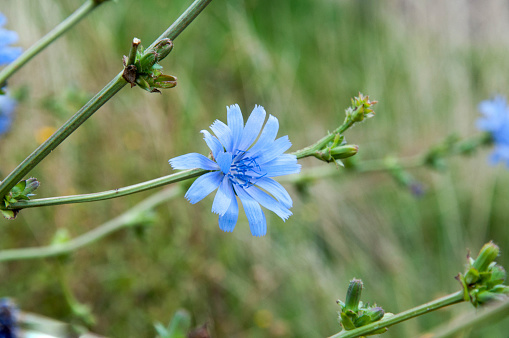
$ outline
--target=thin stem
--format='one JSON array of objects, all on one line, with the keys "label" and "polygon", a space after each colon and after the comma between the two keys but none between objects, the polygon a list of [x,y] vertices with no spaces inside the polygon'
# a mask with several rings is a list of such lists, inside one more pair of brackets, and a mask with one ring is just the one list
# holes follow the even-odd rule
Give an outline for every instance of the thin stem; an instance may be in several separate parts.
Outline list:
[{"label": "thin stem", "polygon": [[0,73],[0,84],[4,84],[7,79],[11,76],[30,60],[34,57],[58,38],[69,30],[102,3],[91,0],[88,0],[72,14],[43,37],[28,49],[15,60],[3,69]]},{"label": "thin stem", "polygon": [[22,209],[34,207],[49,206],[65,204],[69,204],[89,202],[111,199],[136,193],[163,186],[203,175],[208,171],[201,169],[191,169],[144,182],[121,188],[95,193],[68,196],[64,196],[36,199],[25,201],[21,201],[10,204],[9,209]]},{"label": "thin stem", "polygon": [[472,328],[480,328],[494,323],[500,320],[508,318],[509,314],[509,301],[503,301],[486,307],[487,308],[480,311],[476,310],[460,316],[456,318],[451,322],[447,323],[447,325],[442,328],[435,330],[431,333],[427,333],[420,338],[444,338],[453,336]]},{"label": "thin stem", "polygon": [[212,0],[195,0],[177,20],[157,39],[149,46],[145,52],[146,53],[150,52],[157,43],[162,40],[165,39],[175,40],[184,30],[201,12]]},{"label": "thin stem", "polygon": [[344,330],[328,338],[350,338],[363,336],[377,330],[397,324],[407,320],[430,312],[438,309],[464,301],[463,296],[463,290],[449,295],[411,309],[382,320],[348,331]]},{"label": "thin stem", "polygon": [[[32,169],[85,121],[106,102],[125,86],[127,82],[122,77],[121,71],[112,81],[97,94],[69,120],[62,126],[47,140],[40,146],[5,178],[0,184],[0,198],[5,195]],[[171,39],[175,39],[200,13],[212,0],[195,0],[183,14],[163,33],[162,37],[166,37]],[[151,46],[155,45],[159,41],[155,41]]]},{"label": "thin stem", "polygon": [[315,152],[316,152],[324,148],[327,144],[333,140],[336,134],[342,134],[356,122],[349,119],[345,119],[345,120],[341,126],[337,128],[334,132],[324,137],[313,144],[307,147],[301,149],[290,154],[296,155],[297,159],[305,158],[306,157],[313,156]]},{"label": "thin stem", "polygon": [[0,261],[6,261],[32,259],[40,258],[53,257],[68,254],[80,248],[93,243],[105,237],[114,232],[131,225],[133,220],[141,213],[152,209],[158,205],[176,197],[181,195],[182,191],[181,187],[178,186],[163,190],[149,197],[136,205],[123,214],[78,237],[62,244],[39,247],[19,249],[0,250]]}]

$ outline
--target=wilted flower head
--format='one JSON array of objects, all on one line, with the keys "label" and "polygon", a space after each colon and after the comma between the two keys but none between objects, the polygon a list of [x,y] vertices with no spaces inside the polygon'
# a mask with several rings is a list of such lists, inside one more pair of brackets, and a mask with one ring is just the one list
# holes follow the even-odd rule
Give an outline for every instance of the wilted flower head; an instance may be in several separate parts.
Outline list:
[{"label": "wilted flower head", "polygon": [[0,135],[1,135],[8,131],[11,125],[12,121],[12,114],[17,104],[17,102],[13,99],[7,95],[0,95]]},{"label": "wilted flower head", "polygon": [[218,188],[211,211],[219,215],[219,226],[222,231],[232,232],[237,222],[239,211],[236,196],[240,199],[248,219],[251,231],[254,236],[262,236],[266,234],[266,220],[260,205],[274,212],[285,221],[292,214],[289,209],[293,206],[291,198],[284,188],[271,177],[296,173],[300,172],[300,166],[297,162],[296,156],[283,153],[292,146],[287,136],[276,139],[279,126],[277,118],[269,114],[267,122],[262,130],[266,115],[264,108],[256,105],[245,125],[241,111],[238,105],[227,106],[227,125],[217,119],[210,127],[216,136],[211,135],[208,131],[202,130],[206,142],[212,153],[212,160],[198,153],[191,153],[174,158],[169,161],[174,169],[188,169],[199,168],[212,171],[199,177],[188,190],[185,196],[193,205]]},{"label": "wilted flower head", "polygon": [[494,164],[500,161],[504,161],[509,168],[509,109],[505,98],[501,96],[498,96],[493,99],[481,102],[479,106],[479,110],[485,116],[477,121],[477,125],[480,130],[489,132],[492,136],[495,146],[494,152],[491,157],[491,160]]},{"label": "wilted flower head", "polygon": [[15,44],[18,40],[18,36],[16,32],[12,31],[2,28],[5,24],[7,20],[5,16],[0,12],[0,66],[5,65],[13,61],[20,55],[22,51],[21,47],[12,47],[8,45]]}]

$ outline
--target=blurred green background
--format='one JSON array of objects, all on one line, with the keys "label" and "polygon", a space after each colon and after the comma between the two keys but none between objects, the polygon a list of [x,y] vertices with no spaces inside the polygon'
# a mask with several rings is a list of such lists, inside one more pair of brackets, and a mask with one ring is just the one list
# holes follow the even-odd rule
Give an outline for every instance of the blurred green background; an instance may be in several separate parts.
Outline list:
[{"label": "blurred green background", "polygon": [[[95,192],[129,185],[172,173],[167,159],[189,152],[209,153],[199,133],[217,119],[226,120],[226,105],[238,103],[246,116],[257,103],[280,120],[280,135],[289,135],[294,151],[308,145],[341,124],[350,99],[360,91],[379,101],[376,117],[346,133],[348,142],[360,145],[359,159],[379,159],[388,155],[409,156],[422,152],[451,133],[466,136],[476,133],[477,103],[509,89],[509,5],[502,1],[332,1],[215,0],[175,42],[174,51],[162,62],[166,73],[178,76],[178,86],[159,95],[125,87],[31,173],[42,182],[37,197]],[[53,259],[0,263],[0,296],[12,296],[22,309],[72,323],[82,323],[69,311],[56,271],[63,268],[76,299],[90,306],[97,320],[91,331],[111,337],[154,337],[153,322],[167,323],[178,308],[189,310],[195,327],[207,322],[213,337],[326,337],[338,331],[336,298],[344,298],[350,278],[361,278],[366,286],[362,299],[380,304],[387,311],[396,313],[460,289],[453,276],[463,270],[468,249],[475,253],[491,238],[503,249],[498,261],[507,268],[509,247],[507,202],[509,174],[504,166],[492,167],[487,162],[489,148],[468,157],[450,159],[448,172],[439,173],[424,169],[411,171],[425,186],[427,194],[418,198],[396,184],[388,174],[346,174],[340,169],[337,176],[316,182],[304,193],[287,184],[294,201],[293,215],[286,223],[267,211],[268,235],[262,238],[252,237],[244,214],[232,234],[221,232],[211,211],[212,196],[193,206],[181,196],[157,208],[158,220],[140,235],[129,228],[76,252],[64,262]],[[10,79],[9,88],[23,93],[12,131],[0,140],[0,171],[5,175],[27,156],[52,129],[59,126],[119,72],[133,36],[149,46],[192,1],[186,0],[121,0],[104,4]],[[58,229],[67,229],[74,238],[124,212],[154,192],[148,192],[103,202],[24,210],[15,221],[1,220],[1,249],[48,245]],[[21,46],[26,49],[81,5],[81,0],[56,1],[2,0],[1,11],[10,19],[6,27],[19,33]],[[415,337],[472,308],[463,303],[393,327],[383,337]],[[457,337],[507,337],[509,319],[465,334]],[[327,165],[315,160],[303,160],[304,169]]]}]

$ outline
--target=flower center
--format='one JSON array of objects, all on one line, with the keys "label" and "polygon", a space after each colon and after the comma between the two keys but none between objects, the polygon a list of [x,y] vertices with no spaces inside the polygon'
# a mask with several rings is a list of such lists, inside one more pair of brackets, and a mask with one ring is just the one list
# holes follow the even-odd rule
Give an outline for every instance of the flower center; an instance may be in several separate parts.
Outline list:
[{"label": "flower center", "polygon": [[237,150],[229,172],[228,174],[227,174],[231,181],[245,188],[246,188],[256,183],[257,180],[267,175],[262,171],[261,167],[257,162],[255,158],[247,156],[243,157],[246,151]]}]

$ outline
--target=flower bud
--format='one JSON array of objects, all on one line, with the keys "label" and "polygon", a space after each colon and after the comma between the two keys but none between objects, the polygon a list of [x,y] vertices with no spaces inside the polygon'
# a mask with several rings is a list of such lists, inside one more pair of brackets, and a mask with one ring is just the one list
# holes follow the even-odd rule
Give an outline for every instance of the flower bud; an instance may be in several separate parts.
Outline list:
[{"label": "flower bud", "polygon": [[501,266],[497,264],[490,268],[491,276],[489,282],[489,286],[495,286],[503,283],[506,279],[506,273],[505,269]]},{"label": "flower bud", "polygon": [[350,283],[347,292],[345,303],[345,308],[354,312],[358,312],[358,307],[361,296],[363,285],[362,281],[358,279],[353,279]]},{"label": "flower bud", "polygon": [[172,50],[174,45],[170,39],[162,39],[154,46],[154,50],[156,53],[156,62],[158,62],[165,58]]},{"label": "flower bud", "polygon": [[365,311],[365,315],[366,313],[370,318],[371,322],[374,322],[379,320],[383,318],[385,313],[383,309],[380,307],[375,307]]},{"label": "flower bud", "polygon": [[473,264],[473,268],[477,269],[479,272],[483,272],[487,270],[489,265],[494,261],[499,254],[500,250],[498,246],[491,241],[483,246]]},{"label": "flower bud", "polygon": [[161,74],[154,79],[153,84],[154,87],[163,89],[172,88],[176,86],[177,84],[177,78],[174,76]]},{"label": "flower bud", "polygon": [[330,151],[330,155],[335,159],[342,159],[350,157],[356,155],[358,151],[359,147],[356,145],[342,145],[344,146],[339,146],[331,149]]},{"label": "flower bud", "polygon": [[502,293],[498,293],[484,290],[479,292],[475,295],[476,301],[477,303],[482,305],[483,304],[494,301],[501,301],[507,299],[507,298],[506,294]]},{"label": "flower bud", "polygon": [[32,195],[32,192],[36,190],[39,187],[40,183],[37,179],[32,177],[26,180],[26,186],[23,192],[23,194],[27,196]]}]

